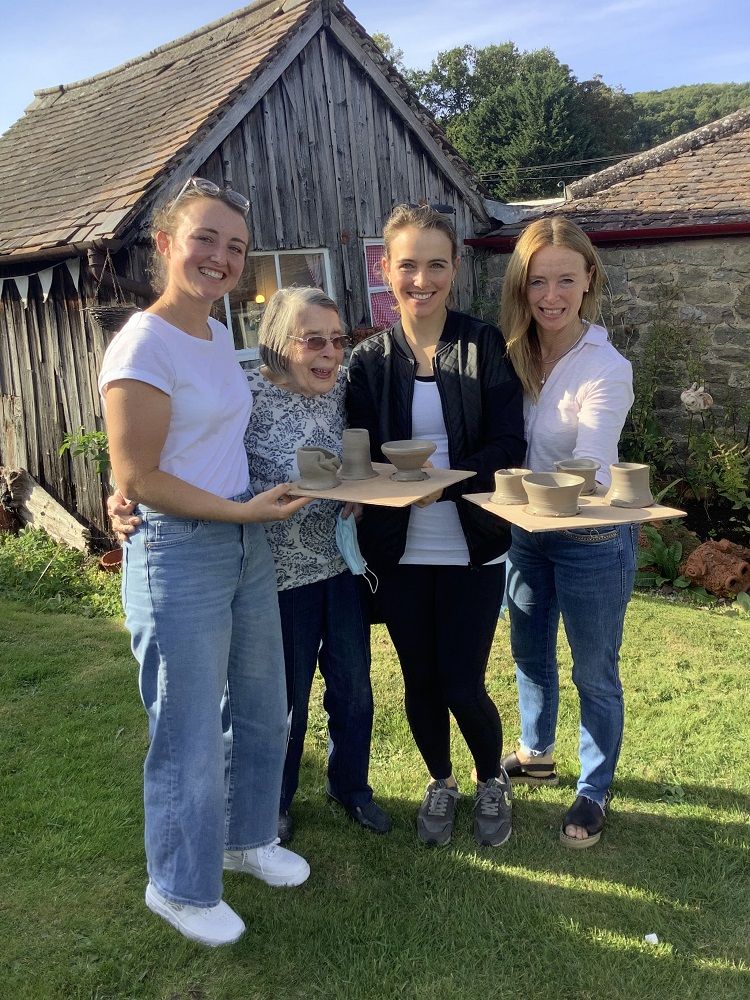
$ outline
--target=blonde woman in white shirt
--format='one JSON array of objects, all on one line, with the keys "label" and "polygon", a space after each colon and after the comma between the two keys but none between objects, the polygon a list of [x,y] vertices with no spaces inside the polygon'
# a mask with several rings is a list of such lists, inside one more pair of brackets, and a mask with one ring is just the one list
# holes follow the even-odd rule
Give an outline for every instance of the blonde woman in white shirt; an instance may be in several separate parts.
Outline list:
[{"label": "blonde woman in white shirt", "polygon": [[[559,692],[556,642],[561,615],[573,656],[573,678],[580,698],[580,774],[575,802],[563,818],[559,840],[569,848],[588,848],[600,840],[623,734],[624,709],[618,665],[625,613],[634,582],[638,531],[635,524],[534,533],[513,528],[508,589],[512,649],[516,665],[521,723],[520,747],[502,761],[512,781],[534,785],[558,785],[554,754]],[[585,232],[562,216],[532,221],[519,238],[507,268],[502,291],[501,325],[511,359],[524,387],[525,431],[528,445],[526,466],[537,472],[554,470],[554,462],[576,457],[598,461],[597,482],[609,485],[611,464],[618,460],[618,440],[633,400],[631,364],[614,349],[604,328],[596,324],[605,274],[600,258]]]}]

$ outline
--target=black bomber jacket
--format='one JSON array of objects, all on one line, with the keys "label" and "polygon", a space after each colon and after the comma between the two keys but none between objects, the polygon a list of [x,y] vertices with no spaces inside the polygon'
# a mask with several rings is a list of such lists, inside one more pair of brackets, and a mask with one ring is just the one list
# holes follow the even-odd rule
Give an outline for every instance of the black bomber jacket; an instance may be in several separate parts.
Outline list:
[{"label": "black bomber jacket", "polygon": [[[510,543],[509,526],[498,517],[463,499],[463,494],[493,491],[495,470],[523,465],[525,447],[521,383],[507,358],[502,334],[494,325],[450,310],[433,359],[433,371],[441,400],[447,435],[451,468],[475,471],[476,475],[446,489],[441,499],[456,502],[472,565],[478,566],[506,552]],[[412,438],[412,405],[417,365],[399,324],[364,341],[353,350],[348,371],[347,407],[349,427],[368,429],[373,461],[387,461],[380,450],[383,442]],[[410,508],[366,507],[358,531],[360,547],[367,562],[375,571],[397,565],[405,549]]]}]

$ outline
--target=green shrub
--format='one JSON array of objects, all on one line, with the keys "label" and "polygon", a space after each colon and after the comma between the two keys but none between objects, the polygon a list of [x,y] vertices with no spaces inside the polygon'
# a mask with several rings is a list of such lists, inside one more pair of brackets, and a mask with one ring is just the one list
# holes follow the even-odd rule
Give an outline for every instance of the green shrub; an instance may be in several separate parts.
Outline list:
[{"label": "green shrub", "polygon": [[42,530],[27,527],[17,535],[0,534],[0,591],[4,596],[22,601],[40,609],[60,611],[94,617],[116,617],[122,613],[120,597],[120,574],[104,572],[99,569],[97,559],[55,542]]}]

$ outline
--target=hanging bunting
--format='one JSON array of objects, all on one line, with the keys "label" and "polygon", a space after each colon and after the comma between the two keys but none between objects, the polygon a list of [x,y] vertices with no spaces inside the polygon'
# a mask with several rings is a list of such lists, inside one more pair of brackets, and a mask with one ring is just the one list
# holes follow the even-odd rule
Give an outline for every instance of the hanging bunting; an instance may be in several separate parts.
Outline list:
[{"label": "hanging bunting", "polygon": [[66,259],[65,262],[73,282],[75,288],[77,289],[78,287],[80,272],[80,258],[76,257]]},{"label": "hanging bunting", "polygon": [[50,267],[38,273],[38,277],[43,291],[43,302],[46,302],[51,288],[53,277],[54,268]]},{"label": "hanging bunting", "polygon": [[27,308],[28,301],[28,297],[29,275],[25,275],[23,276],[16,276],[11,280],[15,281],[18,291],[24,306],[24,308]]}]

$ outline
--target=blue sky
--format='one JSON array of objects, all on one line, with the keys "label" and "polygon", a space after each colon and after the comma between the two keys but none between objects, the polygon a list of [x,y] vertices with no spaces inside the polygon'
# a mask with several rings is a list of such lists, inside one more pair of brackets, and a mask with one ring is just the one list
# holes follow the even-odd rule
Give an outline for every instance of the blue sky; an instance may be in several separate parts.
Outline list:
[{"label": "blue sky", "polygon": [[[622,85],[628,92],[704,82],[750,81],[750,2],[746,0],[527,0],[352,0],[347,4],[368,31],[385,31],[403,51],[407,67],[427,67],[437,52],[469,42],[479,46],[512,40],[523,51],[549,46],[580,80],[600,73],[609,85]],[[0,132],[5,131],[33,99],[33,90],[87,77],[110,68],[229,13],[238,5],[230,0],[104,0],[3,0],[0,15],[0,58],[3,78],[0,87]]]}]

